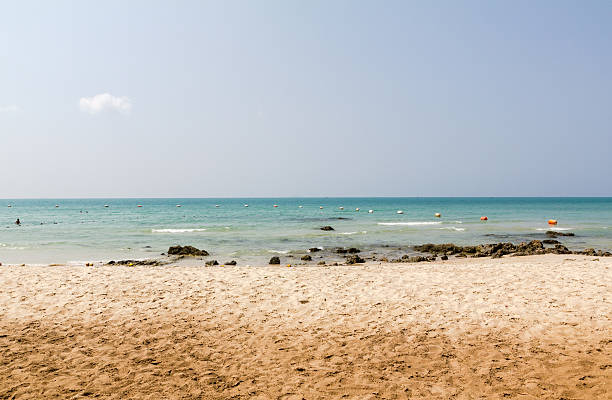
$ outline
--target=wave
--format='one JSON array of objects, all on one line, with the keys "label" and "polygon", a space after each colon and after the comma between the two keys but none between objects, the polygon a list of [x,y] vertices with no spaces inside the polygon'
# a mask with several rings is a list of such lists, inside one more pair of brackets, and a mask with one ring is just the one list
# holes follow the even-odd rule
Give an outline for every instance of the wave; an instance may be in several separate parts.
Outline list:
[{"label": "wave", "polygon": [[272,250],[268,249],[267,251],[271,253],[280,254],[287,254],[289,253],[288,249],[287,251],[277,250]]},{"label": "wave", "polygon": [[205,231],[208,229],[202,228],[185,228],[183,229],[152,229],[153,234],[154,233],[180,233],[199,232]]},{"label": "wave", "polygon": [[430,225],[437,225],[442,223],[443,222],[435,221],[428,221],[424,222],[379,222],[378,225],[391,226],[411,226]]},{"label": "wave", "polygon": [[562,228],[554,227],[550,227],[548,228],[536,228],[536,230],[541,231],[565,231],[572,230],[575,228]]},{"label": "wave", "polygon": [[461,231],[465,231],[465,228],[459,228],[452,226],[450,227],[443,227],[438,229],[444,230],[448,230]]}]

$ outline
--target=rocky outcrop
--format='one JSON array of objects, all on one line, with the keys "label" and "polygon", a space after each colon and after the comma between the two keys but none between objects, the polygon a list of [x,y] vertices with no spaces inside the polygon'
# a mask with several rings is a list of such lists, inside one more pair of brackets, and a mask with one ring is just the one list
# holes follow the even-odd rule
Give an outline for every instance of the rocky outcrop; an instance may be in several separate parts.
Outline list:
[{"label": "rocky outcrop", "polygon": [[546,231],[546,236],[547,236],[551,238],[564,237],[564,236],[571,237],[575,236],[575,234],[571,232],[565,232],[567,233],[562,232],[549,230],[550,231]]},{"label": "rocky outcrop", "polygon": [[[426,244],[419,246],[415,246],[414,249],[421,252],[430,253],[434,255],[438,254],[442,254],[446,256],[453,255],[457,257],[485,257],[500,258],[505,255],[518,256],[549,254],[578,254],[596,256],[612,256],[612,253],[591,249],[573,252],[556,240],[533,240],[529,242],[522,242],[517,245],[508,242],[504,243],[483,244],[475,246],[458,246],[454,244]],[[554,247],[545,248],[543,243],[550,244],[554,244]],[[566,237],[574,234],[564,234]]]},{"label": "rocky outcrop", "polygon": [[321,251],[321,249],[317,247],[312,247],[314,248],[311,248],[307,251],[312,252],[317,252]]},{"label": "rocky outcrop", "polygon": [[146,260],[124,260],[116,261],[112,260],[107,263],[107,265],[117,265],[140,266],[158,266],[165,265],[166,263],[159,260],[148,259]]},{"label": "rocky outcrop", "polygon": [[301,257],[301,260],[304,261],[312,261],[312,257],[309,255],[305,255]]},{"label": "rocky outcrop", "polygon": [[365,261],[364,259],[359,256],[360,255],[354,254],[356,255],[351,255],[346,257],[346,262],[347,264],[351,264],[364,263]]},{"label": "rocky outcrop", "polygon": [[274,256],[269,260],[269,264],[272,265],[279,265],[280,263],[280,258],[276,256]]},{"label": "rocky outcrop", "polygon": [[233,266],[237,265],[237,262],[234,260],[232,260],[227,262],[223,265],[229,265]]},{"label": "rocky outcrop", "polygon": [[330,226],[324,226],[320,228],[321,230],[326,231],[334,231],[334,228]]},{"label": "rocky outcrop", "polygon": [[205,263],[206,266],[212,266],[219,265],[218,261],[216,260],[210,260]]},{"label": "rocky outcrop", "polygon": [[170,247],[167,253],[168,255],[191,256],[208,256],[209,254],[207,251],[198,249],[192,246],[183,246],[177,245],[179,246],[174,246]]}]

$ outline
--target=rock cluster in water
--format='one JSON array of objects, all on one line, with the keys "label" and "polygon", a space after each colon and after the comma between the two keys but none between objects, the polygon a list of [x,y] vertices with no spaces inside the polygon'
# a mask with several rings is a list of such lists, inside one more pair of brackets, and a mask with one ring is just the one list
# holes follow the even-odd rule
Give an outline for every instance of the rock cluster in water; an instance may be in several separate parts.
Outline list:
[{"label": "rock cluster in water", "polygon": [[571,237],[575,236],[575,234],[571,232],[563,233],[564,232],[552,231],[546,231],[546,236],[553,238],[567,236],[567,237]]},{"label": "rock cluster in water", "polygon": [[191,256],[208,256],[209,254],[207,251],[198,249],[192,246],[182,246],[179,245],[170,247],[167,253],[168,255]]},{"label": "rock cluster in water", "polygon": [[165,265],[166,263],[159,260],[151,259],[147,259],[145,260],[122,260],[116,261],[112,260],[107,263],[107,265],[120,265],[137,266],[135,265],[142,266],[158,266]]},{"label": "rock cluster in water", "polygon": [[321,230],[326,231],[334,231],[334,228],[330,226],[324,226],[320,228]]},{"label": "rock cluster in water", "polygon": [[518,256],[549,254],[576,254],[602,256],[612,256],[611,252],[596,251],[593,249],[589,249],[573,252],[559,242],[554,241],[554,247],[546,248],[541,240],[533,240],[530,242],[523,242],[517,245],[510,243],[503,243],[485,244],[474,246],[459,246],[451,243],[445,244],[426,244],[414,247],[415,250],[424,253],[430,253],[434,255],[454,255],[457,257],[485,257],[500,258],[505,255]]}]

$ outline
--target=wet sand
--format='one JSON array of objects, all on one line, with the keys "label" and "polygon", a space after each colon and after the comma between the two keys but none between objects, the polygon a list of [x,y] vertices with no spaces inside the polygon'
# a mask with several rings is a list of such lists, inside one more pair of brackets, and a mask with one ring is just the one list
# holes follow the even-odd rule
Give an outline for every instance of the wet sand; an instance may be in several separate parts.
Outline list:
[{"label": "wet sand", "polygon": [[413,264],[375,264],[329,267],[293,267],[107,266],[0,267],[0,398],[126,398],[217,399],[440,398],[601,399],[612,397],[612,258],[548,255],[494,259],[462,259]]}]

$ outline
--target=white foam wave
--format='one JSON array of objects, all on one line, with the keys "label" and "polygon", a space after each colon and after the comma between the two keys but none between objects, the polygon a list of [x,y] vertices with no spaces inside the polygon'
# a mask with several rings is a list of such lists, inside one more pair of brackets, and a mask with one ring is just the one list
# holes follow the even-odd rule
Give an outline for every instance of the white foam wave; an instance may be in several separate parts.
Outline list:
[{"label": "white foam wave", "polygon": [[153,234],[154,233],[180,233],[199,232],[205,231],[208,229],[202,228],[192,228],[188,229],[186,228],[184,229],[152,229]]},{"label": "white foam wave", "polygon": [[553,227],[549,227],[547,228],[536,228],[536,230],[541,231],[565,231],[572,230],[575,228],[565,228]]},{"label": "white foam wave", "polygon": [[288,251],[276,250],[272,250],[268,249],[267,251],[271,253],[282,254],[286,254],[290,252]]},{"label": "white foam wave", "polygon": [[391,226],[412,226],[431,225],[437,225],[442,223],[443,222],[433,221],[428,221],[424,222],[379,222],[378,225]]},{"label": "white foam wave", "polygon": [[0,247],[1,247],[7,250],[25,250],[26,248],[27,247],[17,246],[10,246],[4,243],[0,243]]},{"label": "white foam wave", "polygon": [[345,235],[351,235],[359,233],[360,232],[341,232],[338,234]]},{"label": "white foam wave", "polygon": [[444,227],[440,228],[437,229],[446,230],[461,231],[465,231],[465,228],[459,228],[452,226],[448,227]]}]

